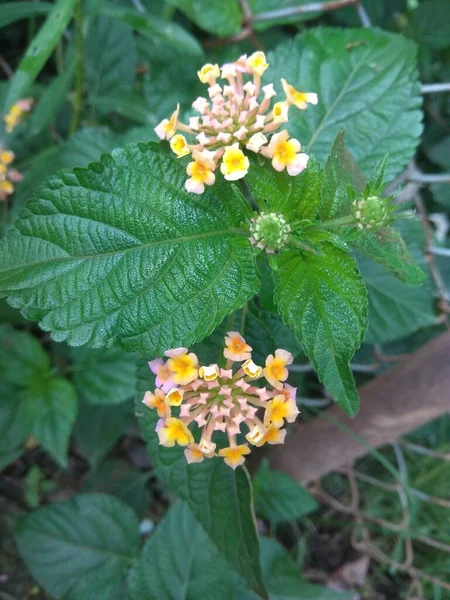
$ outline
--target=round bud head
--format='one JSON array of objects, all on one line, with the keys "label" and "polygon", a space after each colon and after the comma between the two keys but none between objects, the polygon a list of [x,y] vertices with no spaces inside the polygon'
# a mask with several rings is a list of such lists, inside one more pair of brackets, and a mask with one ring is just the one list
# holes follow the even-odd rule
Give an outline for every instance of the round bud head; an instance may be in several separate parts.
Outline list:
[{"label": "round bud head", "polygon": [[262,249],[266,249],[267,253],[272,253],[281,248],[286,243],[290,230],[290,226],[285,220],[282,214],[272,213],[266,213],[262,212],[257,218],[252,219],[250,226],[250,241],[255,245]]},{"label": "round bud head", "polygon": [[376,196],[370,196],[366,199],[357,199],[352,204],[352,211],[359,229],[370,228],[377,229],[388,223],[389,213],[387,201],[388,199]]}]

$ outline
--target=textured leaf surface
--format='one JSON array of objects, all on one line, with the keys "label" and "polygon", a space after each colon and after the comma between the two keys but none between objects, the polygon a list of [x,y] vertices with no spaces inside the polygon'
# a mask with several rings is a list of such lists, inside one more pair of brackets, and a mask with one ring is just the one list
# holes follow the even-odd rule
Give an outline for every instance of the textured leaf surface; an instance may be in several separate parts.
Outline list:
[{"label": "textured leaf surface", "polygon": [[52,9],[45,22],[30,44],[16,71],[14,76],[11,81],[8,93],[5,102],[5,109],[9,110],[13,103],[26,95],[31,85],[45,64],[62,35],[70,20],[75,6],[76,0],[58,0]]},{"label": "textured leaf surface", "polygon": [[169,2],[180,10],[197,25],[202,29],[218,36],[228,36],[239,32],[243,17],[238,0],[222,0],[218,3],[217,0],[169,0]]},{"label": "textured leaf surface", "polygon": [[90,23],[84,46],[85,61],[84,66],[84,84],[86,88],[89,101],[95,103],[98,96],[113,96],[116,91],[123,89],[131,90],[134,84],[137,62],[134,34],[130,26],[120,21],[110,19],[106,17],[95,17]]},{"label": "textured leaf surface", "polygon": [[271,167],[268,160],[258,156],[252,163],[245,180],[255,200],[262,209],[266,206],[268,210],[282,213],[288,221],[295,219],[310,219],[315,218],[320,201],[320,196],[323,180],[323,172],[317,161],[311,156],[307,170],[295,177],[289,176],[286,171],[278,172]]},{"label": "textured leaf surface", "polygon": [[297,520],[314,511],[319,506],[314,499],[297,481],[283,472],[274,470],[269,468],[267,461],[264,461],[261,465],[253,479],[255,510],[258,515],[274,523],[292,520]]},{"label": "textured leaf surface", "polygon": [[156,531],[147,542],[138,560],[133,567],[128,578],[127,600],[181,600],[231,600],[234,581],[229,566],[220,555],[186,504],[178,501],[168,512]]},{"label": "textured leaf surface", "polygon": [[79,395],[86,399],[90,404],[118,404],[133,397],[136,389],[136,356],[117,349],[110,349],[94,350],[86,347],[72,349],[72,358],[74,362],[74,372],[73,381]]},{"label": "textured leaf surface", "polygon": [[400,36],[369,29],[339,29],[322,28],[309,31],[280,45],[269,56],[270,67],[265,75],[265,80],[277,82],[283,77],[298,89],[318,93],[320,104],[305,111],[290,111],[289,128],[292,135],[308,146],[310,152],[324,163],[329,153],[332,142],[341,129],[345,129],[348,149],[367,177],[376,164],[387,152],[391,155],[386,178],[392,178],[407,164],[414,154],[422,129],[421,97],[416,68],[416,50],[414,44]]},{"label": "textured leaf surface", "polygon": [[142,433],[148,444],[148,450],[153,463],[161,476],[189,506],[196,518],[220,553],[248,583],[251,588],[265,596],[259,562],[259,544],[251,505],[252,497],[251,485],[247,473],[241,467],[234,471],[217,457],[198,464],[187,465],[182,447],[167,448],[159,445],[155,429],[157,418],[155,411],[147,409],[141,402],[145,391],[154,388],[154,378],[144,360],[138,371],[138,390],[136,415],[139,420]]},{"label": "textured leaf surface", "polygon": [[183,191],[185,176],[183,165],[166,149],[150,144],[129,147],[102,157],[102,162],[51,178],[22,212],[16,226],[2,242],[2,269],[0,276],[1,295],[9,295],[10,304],[21,309],[27,318],[38,319],[45,330],[50,330],[56,341],[66,340],[73,345],[89,344],[95,347],[116,344],[130,351],[140,350],[151,356],[162,353],[169,347],[188,346],[209,334],[227,314],[240,307],[256,292],[258,285],[255,263],[251,247],[239,226],[247,209],[244,199],[224,182],[219,182],[200,198]]},{"label": "textured leaf surface", "polygon": [[15,535],[20,551],[35,578],[53,597],[68,600],[97,600],[101,598],[116,598],[129,568],[137,557],[139,549],[138,521],[133,511],[127,506],[114,497],[101,494],[77,496],[67,501],[53,504],[22,517],[16,526]]},{"label": "textured leaf surface", "polygon": [[302,254],[294,250],[288,250],[277,255],[271,261],[274,271],[276,285],[275,299],[283,319],[295,332],[317,372],[320,379],[336,401],[347,414],[355,415],[358,409],[359,401],[349,363],[354,353],[362,342],[367,325],[367,297],[364,284],[358,272],[356,262],[346,251],[325,240],[321,245],[322,254]]}]

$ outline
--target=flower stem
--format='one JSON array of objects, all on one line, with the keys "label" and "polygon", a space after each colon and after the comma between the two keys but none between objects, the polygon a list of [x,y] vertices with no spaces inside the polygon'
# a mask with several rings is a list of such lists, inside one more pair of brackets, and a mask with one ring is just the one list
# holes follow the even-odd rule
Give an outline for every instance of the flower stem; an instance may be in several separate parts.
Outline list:
[{"label": "flower stem", "polygon": [[352,214],[347,216],[342,217],[321,223],[319,225],[311,227],[314,229],[326,229],[335,227],[355,225],[355,219]]},{"label": "flower stem", "polygon": [[70,128],[70,135],[73,135],[77,130],[79,126],[83,101],[83,34],[82,27],[83,23],[82,4],[82,0],[78,0],[75,13],[76,37],[76,87],[73,113]]}]

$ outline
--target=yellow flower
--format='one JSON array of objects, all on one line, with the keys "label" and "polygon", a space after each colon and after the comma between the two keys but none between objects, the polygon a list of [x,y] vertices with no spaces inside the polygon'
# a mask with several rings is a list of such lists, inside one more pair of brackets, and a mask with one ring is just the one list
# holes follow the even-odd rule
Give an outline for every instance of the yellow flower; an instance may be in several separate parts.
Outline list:
[{"label": "yellow flower", "polygon": [[273,107],[273,121],[276,123],[284,123],[288,121],[288,117],[289,105],[287,102],[276,102]]},{"label": "yellow flower", "polygon": [[263,145],[265,145],[268,141],[267,137],[263,134],[261,132],[257,132],[251,136],[246,145],[246,148],[256,153],[258,153]]},{"label": "yellow flower", "polygon": [[258,75],[262,76],[268,67],[269,66],[266,60],[265,54],[261,51],[254,52],[247,60],[246,63],[247,68]]},{"label": "yellow flower", "polygon": [[0,150],[0,163],[3,163],[4,165],[8,165],[12,163],[14,160],[15,156],[13,152],[12,151],[4,150]]},{"label": "yellow flower", "polygon": [[212,364],[208,366],[204,366],[200,367],[199,372],[199,376],[206,381],[213,381],[217,379],[219,375],[219,368],[217,364]]},{"label": "yellow flower", "polygon": [[194,443],[194,439],[188,427],[179,419],[171,417],[167,419],[157,431],[159,439],[161,445],[168,447],[172,447],[176,444],[183,446]]},{"label": "yellow flower", "polygon": [[249,167],[249,160],[239,148],[239,142],[232,145],[227,147],[226,146],[220,169],[226,180],[233,181],[243,178],[247,174]]},{"label": "yellow flower", "polygon": [[246,436],[246,439],[253,445],[257,445],[261,443],[265,436],[267,432],[266,428],[261,425],[257,424],[252,428]]},{"label": "yellow flower", "polygon": [[24,119],[25,113],[30,111],[33,103],[33,98],[26,98],[20,100],[14,104],[4,118],[5,126],[7,133],[11,133],[16,126]]},{"label": "yellow flower", "polygon": [[173,382],[178,385],[186,385],[195,380],[198,376],[198,368],[197,370],[198,361],[197,356],[193,353],[188,353],[187,348],[179,348],[167,351],[165,354],[169,357],[167,364],[173,374]]},{"label": "yellow flower", "polygon": [[254,444],[258,447],[260,447],[267,443],[271,445],[282,444],[284,443],[287,432],[286,429],[279,429],[273,425],[269,425],[263,438],[258,442]]},{"label": "yellow flower", "polygon": [[287,98],[287,100],[290,104],[294,104],[298,109],[304,110],[307,108],[307,104],[318,105],[318,98],[317,94],[313,93],[305,93],[297,91],[293,86],[289,84],[283,79],[281,79],[282,86]]},{"label": "yellow flower", "polygon": [[172,388],[167,394],[167,402],[168,402],[170,406],[179,406],[182,402],[184,394],[184,391],[177,388]]},{"label": "yellow flower", "polygon": [[250,359],[251,355],[252,347],[248,345],[243,337],[239,333],[234,331],[231,331],[226,334],[225,341],[226,347],[223,352],[224,356],[228,359],[234,361],[246,361]]},{"label": "yellow flower", "polygon": [[220,78],[220,69],[218,65],[209,63],[203,66],[200,71],[196,72],[202,84],[207,84],[212,85],[219,76]]},{"label": "yellow flower", "polygon": [[299,153],[301,148],[300,142],[295,139],[290,139],[286,129],[281,132],[273,135],[268,146],[262,150],[265,155],[272,159],[272,165],[274,169],[280,172],[286,168],[289,175],[293,176],[297,175],[305,169],[308,163],[309,157],[306,153]]},{"label": "yellow flower", "polygon": [[157,388],[154,394],[149,391],[146,392],[142,401],[145,405],[149,407],[157,410],[157,413],[160,418],[164,418],[170,415],[170,410],[167,404],[165,395],[161,390]]},{"label": "yellow flower", "polygon": [[182,157],[191,153],[189,149],[186,138],[180,134],[175,134],[170,141],[170,146],[172,150],[178,157]]},{"label": "yellow flower", "polygon": [[159,138],[162,140],[166,139],[169,140],[175,135],[177,127],[178,121],[178,117],[180,106],[178,103],[176,109],[169,119],[165,119],[159,123],[157,127],[154,129]]},{"label": "yellow flower", "polygon": [[187,448],[184,451],[185,457],[188,464],[195,463],[200,463],[204,461],[205,456],[201,450],[199,449],[197,444],[189,444]]},{"label": "yellow flower", "polygon": [[257,365],[250,359],[243,363],[242,367],[246,375],[252,378],[256,378],[260,377],[263,368]]},{"label": "yellow flower", "polygon": [[2,181],[0,181],[0,198],[4,195],[11,195],[14,191],[14,186],[9,180],[5,179]]},{"label": "yellow flower", "polygon": [[190,178],[186,180],[185,187],[188,192],[199,194],[203,193],[205,184],[209,186],[213,185],[215,181],[215,176],[214,172],[216,165],[212,158],[215,153],[205,150],[201,152],[194,150],[193,155],[194,161],[189,163],[187,166],[186,171]]},{"label": "yellow flower", "polygon": [[234,469],[241,465],[245,462],[244,456],[249,454],[251,452],[247,445],[240,445],[239,446],[229,447],[219,450],[219,456],[223,457],[225,462],[229,466]]},{"label": "yellow flower", "polygon": [[278,429],[282,427],[285,420],[289,422],[294,422],[299,412],[294,399],[286,399],[284,394],[277,395],[273,400],[268,402],[264,418],[264,424],[266,427],[271,424]]},{"label": "yellow flower", "polygon": [[275,356],[269,355],[266,359],[264,375],[268,382],[275,388],[280,390],[284,387],[281,382],[285,381],[288,377],[288,371],[287,366],[293,363],[293,356],[290,352],[280,349],[276,349]]}]

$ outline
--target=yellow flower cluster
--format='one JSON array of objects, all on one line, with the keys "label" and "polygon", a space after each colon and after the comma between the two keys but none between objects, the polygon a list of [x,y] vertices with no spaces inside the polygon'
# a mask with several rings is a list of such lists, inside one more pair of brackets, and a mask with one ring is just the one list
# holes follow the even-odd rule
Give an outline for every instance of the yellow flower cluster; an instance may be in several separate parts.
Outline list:
[{"label": "yellow flower cluster", "polygon": [[[156,390],[146,392],[143,401],[146,406],[157,411],[159,418],[156,429],[161,444],[170,448],[177,444],[185,448],[185,456],[188,463],[202,462],[205,458],[220,457],[233,469],[243,464],[251,446],[283,443],[286,435],[285,422],[293,422],[299,413],[296,403],[296,389],[285,383],[288,376],[287,366],[293,362],[292,354],[280,348],[266,358],[265,367],[255,364],[252,359],[252,349],[238,332],[231,331],[225,338],[224,356],[227,361],[224,369],[215,364],[201,366],[196,355],[185,348],[177,348],[166,352],[167,362],[157,359],[148,363],[155,376]],[[212,438],[215,431],[226,432],[229,446],[218,449]],[[271,387],[260,387],[253,384],[262,376]],[[197,431],[202,431],[197,443],[194,436]],[[248,433],[240,431],[244,424]],[[233,363],[239,363],[235,369]]]},{"label": "yellow flower cluster", "polygon": [[14,193],[14,183],[22,180],[22,175],[16,169],[12,169],[11,165],[14,160],[15,156],[13,152],[5,149],[0,144],[0,201],[7,199],[7,197]]},{"label": "yellow flower cluster", "polygon": [[34,102],[32,98],[26,98],[20,100],[13,105],[5,116],[4,119],[6,132],[11,133],[16,126],[21,123],[25,116],[31,109]]},{"label": "yellow flower cluster", "polygon": [[[184,184],[188,192],[201,194],[207,185],[213,185],[215,181],[215,172],[220,162],[220,170],[226,180],[233,181],[243,178],[248,171],[250,163],[243,150],[259,153],[271,159],[273,168],[280,172],[286,169],[289,175],[295,176],[306,168],[309,156],[301,151],[301,144],[297,139],[290,139],[287,130],[275,133],[282,125],[288,122],[289,108],[294,106],[302,110],[306,109],[308,104],[318,104],[317,94],[299,92],[282,78],[281,82],[286,98],[272,105],[272,99],[276,94],[272,82],[261,87],[261,77],[269,66],[263,52],[259,51],[249,56],[243,55],[235,62],[226,64],[220,67],[216,64],[205,64],[198,73],[200,81],[208,85],[209,100],[204,97],[198,97],[192,105],[198,116],[191,117],[188,125],[179,121],[179,104],[169,119],[164,119],[155,129],[159,138],[169,140],[172,151],[179,157],[191,155],[193,160],[187,165],[186,172],[189,177]],[[189,142],[183,133],[195,138],[194,142]],[[216,81],[221,78],[227,82],[221,85]]]}]

